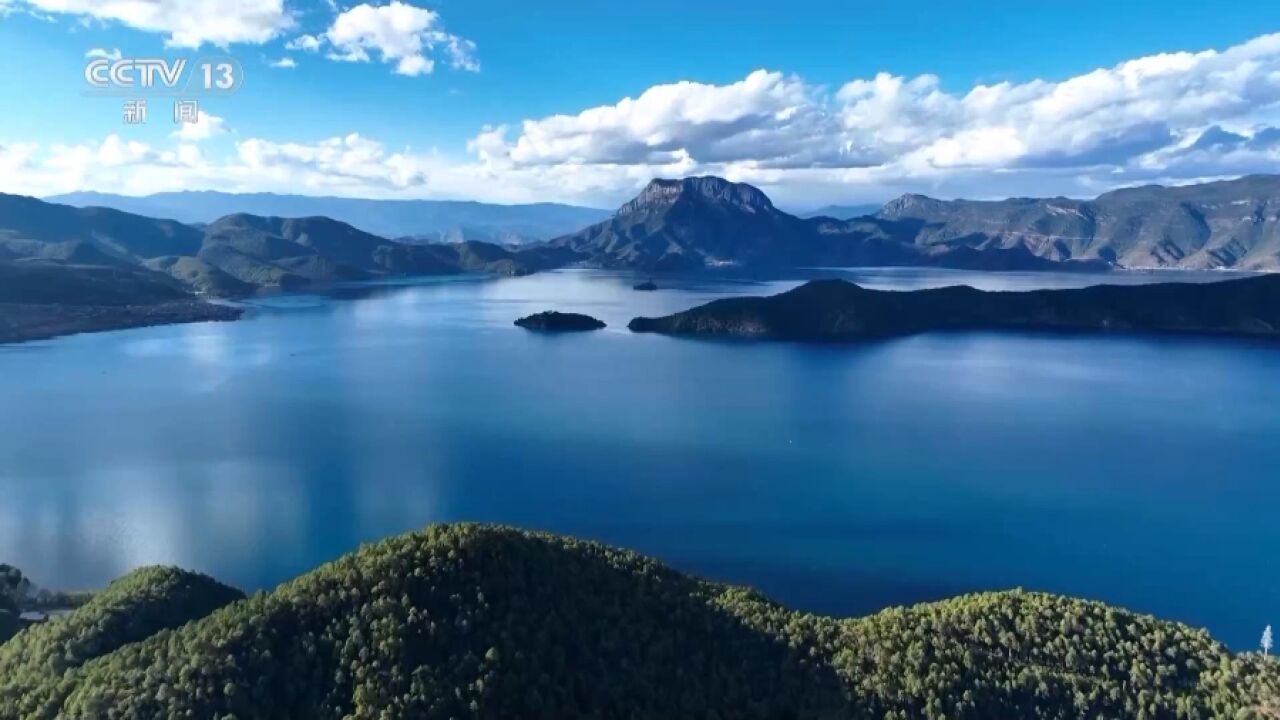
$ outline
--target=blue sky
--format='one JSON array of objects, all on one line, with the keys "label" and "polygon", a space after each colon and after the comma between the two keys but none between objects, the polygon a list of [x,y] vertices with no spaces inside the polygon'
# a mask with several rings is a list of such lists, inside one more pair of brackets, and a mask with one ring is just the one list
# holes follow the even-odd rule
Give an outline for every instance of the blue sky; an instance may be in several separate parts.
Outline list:
[{"label": "blue sky", "polygon": [[[522,2],[491,0],[407,1],[390,3],[155,0],[139,11],[112,0],[0,0],[0,172],[0,190],[38,194],[76,189],[133,192],[194,188],[409,197],[470,197],[500,201],[557,200],[613,205],[654,174],[717,173],[760,184],[792,205],[878,201],[908,190],[975,197],[1026,192],[1087,195],[1121,183],[1193,180],[1267,168],[1275,157],[1254,137],[1271,126],[1276,97],[1267,76],[1277,52],[1257,39],[1280,30],[1280,4],[1184,2],[735,2]],[[233,97],[203,100],[209,130],[175,137],[167,106],[154,104],[147,126],[122,124],[121,99],[85,96],[85,53],[95,48],[131,56],[195,56],[220,53],[219,45],[243,63],[247,84]],[[1044,114],[1052,87],[1100,68],[1113,70],[1125,92],[1104,103],[1065,110],[1060,124]],[[1128,81],[1121,64],[1166,53],[1227,52],[1254,41],[1227,66],[1257,65],[1254,77],[1234,78],[1220,58],[1196,63],[1157,62],[1168,79]],[[1005,87],[999,111],[974,110],[975,87]],[[1194,143],[1211,126],[1233,137],[1211,157]],[[1197,93],[1220,99],[1199,110],[1176,100]],[[315,38],[316,51],[298,49],[298,37]],[[619,104],[656,87],[644,104]],[[1084,94],[1112,92],[1087,81]],[[297,67],[271,67],[286,57]]]}]

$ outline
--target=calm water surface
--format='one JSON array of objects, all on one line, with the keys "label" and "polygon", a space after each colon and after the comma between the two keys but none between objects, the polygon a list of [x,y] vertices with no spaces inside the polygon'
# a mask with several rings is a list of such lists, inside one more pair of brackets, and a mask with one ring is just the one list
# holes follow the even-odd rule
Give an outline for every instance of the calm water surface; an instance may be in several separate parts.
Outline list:
[{"label": "calm water surface", "polygon": [[[1280,584],[1273,572],[1280,530],[1280,345],[1213,339],[978,333],[932,334],[847,347],[715,342],[629,334],[624,326],[632,316],[663,314],[729,294],[768,294],[798,284],[692,280],[656,293],[633,292],[631,277],[568,270],[513,280],[452,279],[256,301],[247,321],[122,331],[0,348],[0,559],[26,568],[42,585],[92,587],[141,564],[164,563],[194,568],[247,588],[267,588],[361,544],[439,520],[485,520],[578,534],[639,549],[709,577],[755,585],[780,600],[816,611],[847,615],[974,590],[1020,586],[1093,597],[1205,626],[1234,646],[1251,646],[1265,623],[1280,623]],[[842,273],[871,286],[902,289],[961,283],[991,288],[1066,287],[1100,281],[1085,275],[967,273],[935,270],[870,270]],[[520,315],[551,308],[591,313],[611,324],[607,331],[567,336],[533,335],[510,325]],[[1112,275],[1108,282],[1148,282],[1157,275]]]}]

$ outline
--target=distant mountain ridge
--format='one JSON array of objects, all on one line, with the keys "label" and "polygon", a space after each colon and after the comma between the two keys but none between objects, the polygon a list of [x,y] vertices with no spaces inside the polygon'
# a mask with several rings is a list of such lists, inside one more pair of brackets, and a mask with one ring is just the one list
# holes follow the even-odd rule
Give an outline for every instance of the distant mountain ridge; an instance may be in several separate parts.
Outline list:
[{"label": "distant mountain ridge", "polygon": [[[920,222],[875,216],[838,219],[829,217],[799,218],[776,208],[766,194],[752,186],[707,176],[675,180],[655,179],[634,199],[622,205],[611,218],[552,241],[551,245],[566,248],[583,257],[586,264],[610,268],[627,268],[650,272],[686,271],[730,267],[771,270],[804,267],[878,265],[929,265],[996,270],[1031,270],[1080,266],[1037,256],[1025,248],[995,248],[990,252],[976,252],[969,247],[925,246],[914,243]],[[1104,267],[1102,262],[1094,262],[1091,267]]]},{"label": "distant mountain ridge", "polygon": [[292,290],[350,280],[363,280],[376,277],[483,272],[515,276],[572,262],[572,256],[542,247],[516,251],[488,243],[423,244],[396,242],[326,217],[285,218],[236,213],[199,227],[102,208],[77,208],[24,197],[0,194],[0,261],[127,267],[162,274],[187,290],[218,296],[233,296],[270,288]]},{"label": "distant mountain ridge", "polygon": [[196,296],[239,297],[265,290],[297,291],[346,281],[473,272],[520,275],[573,263],[577,255],[542,245],[518,250],[481,242],[420,244],[392,241],[325,217],[281,218],[237,213],[200,227],[98,207],[77,208],[20,196],[0,194],[0,309],[0,343],[79,332],[194,320],[235,319],[241,311],[200,301]]},{"label": "distant mountain ridge", "polygon": [[1280,176],[1268,175],[1179,187],[1150,186],[1112,191],[1093,200],[1018,198],[997,201],[941,200],[918,194],[902,195],[869,215],[848,215],[837,208],[802,218],[777,209],[764,193],[749,185],[712,177],[656,180],[606,220],[552,241],[585,256],[587,264],[652,271],[689,270],[730,266],[760,269],[846,265],[942,266],[984,270],[1147,268],[1280,271]]},{"label": "distant mountain ridge", "polygon": [[428,242],[452,242],[470,240],[507,244],[518,244],[548,239],[580,228],[608,217],[608,210],[553,203],[505,205],[465,201],[413,200],[383,200],[260,193],[240,194],[209,191],[185,191],[160,193],[137,197],[94,192],[78,192],[44,198],[50,202],[82,207],[104,207],[144,216],[173,219],[186,224],[207,224],[225,216],[240,213],[264,216],[289,217],[323,216],[344,222],[371,234],[387,238],[400,238]]},{"label": "distant mountain ridge", "polygon": [[[553,236],[545,246],[562,261],[647,272],[682,272],[731,267],[772,270],[800,267],[872,265],[941,266],[985,270],[1140,268],[1280,270],[1280,176],[1249,176],[1236,180],[1177,187],[1152,186],[1111,191],[1093,200],[1061,198],[1015,198],[997,201],[941,200],[918,194],[901,195],[872,214],[848,214],[860,208],[831,207],[804,219],[778,209],[766,194],[750,185],[710,176],[655,180],[614,212],[551,204],[516,206],[434,201],[378,201],[262,194],[168,193],[138,198],[83,193],[60,197],[75,204],[109,204],[206,225],[232,214],[284,217],[329,217],[375,237],[399,239],[401,245],[482,237],[496,244],[527,243],[531,238]],[[51,256],[73,258],[102,249],[79,246],[67,235],[68,245],[41,249]],[[192,235],[172,223],[151,229],[153,239]],[[99,224],[112,216],[100,209]],[[271,207],[284,212],[254,212]]]},{"label": "distant mountain ridge", "polygon": [[807,211],[795,213],[800,217],[806,218],[823,217],[829,217],[839,219],[847,219],[875,215],[883,206],[879,204],[860,204],[858,205],[829,205]]},{"label": "distant mountain ridge", "polygon": [[913,243],[922,248],[968,248],[979,251],[1022,248],[1036,256],[1052,260],[1099,260],[1126,268],[1230,269],[1260,271],[1280,271],[1280,175],[1254,175],[1233,180],[1175,187],[1147,186],[1110,191],[1093,200],[1016,198],[998,201],[940,200],[921,195],[907,194],[886,204],[875,216],[886,221],[915,224]]}]

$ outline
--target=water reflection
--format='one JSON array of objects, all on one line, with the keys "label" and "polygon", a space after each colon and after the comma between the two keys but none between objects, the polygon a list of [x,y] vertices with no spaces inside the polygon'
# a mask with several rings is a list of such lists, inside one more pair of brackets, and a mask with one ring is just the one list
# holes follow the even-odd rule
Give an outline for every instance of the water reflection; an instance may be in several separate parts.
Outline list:
[{"label": "water reflection", "polygon": [[[1261,343],[1209,340],[966,333],[924,335],[850,347],[691,342],[624,331],[631,316],[667,314],[726,294],[770,294],[802,281],[662,280],[660,292],[633,292],[631,275],[571,271],[491,282],[460,278],[373,288],[349,301],[313,296],[258,299],[243,322],[154,328],[66,338],[0,357],[0,555],[53,587],[96,586],[136,565],[163,561],[201,570],[248,588],[267,587],[369,541],[439,520],[499,521],[586,535],[652,552],[689,571],[757,585],[781,599],[821,611],[848,613],[970,590],[1021,585],[1096,597],[1203,624],[1235,643],[1251,642],[1254,627],[1280,600],[1280,590],[1254,580],[1261,558],[1280,549],[1280,528],[1242,520],[1280,499],[1270,469],[1280,464],[1280,350]],[[868,286],[1087,284],[1120,276],[1000,275],[894,269],[845,272]],[[606,332],[549,338],[512,327],[515,318],[544,309],[588,312],[610,323]]]}]

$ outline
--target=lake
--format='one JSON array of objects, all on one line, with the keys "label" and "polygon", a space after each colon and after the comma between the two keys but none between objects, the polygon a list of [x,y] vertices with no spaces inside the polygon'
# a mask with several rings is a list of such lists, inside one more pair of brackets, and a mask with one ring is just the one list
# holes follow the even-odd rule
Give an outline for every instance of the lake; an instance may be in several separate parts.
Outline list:
[{"label": "lake", "polygon": [[[1252,647],[1266,623],[1280,623],[1280,582],[1273,573],[1280,533],[1280,344],[1224,339],[1000,333],[942,333],[845,346],[724,342],[629,334],[624,325],[633,316],[665,314],[730,294],[774,294],[801,281],[687,280],[649,294],[631,290],[634,276],[566,270],[516,279],[456,278],[340,289],[331,296],[286,296],[254,300],[247,320],[102,333],[0,348],[0,560],[21,566],[42,586],[96,587],[138,565],[164,563],[200,570],[247,589],[267,588],[369,541],[439,521],[493,521],[590,537],[639,550],[706,577],[753,585],[789,605],[847,616],[976,590],[1026,587],[1094,598],[1202,626],[1235,647]],[[1156,280],[1168,275],[989,274],[913,269],[808,272],[808,276],[844,276],[874,287],[903,289],[951,284],[1017,289]],[[596,333],[548,336],[513,328],[515,318],[544,309],[587,312],[611,326]]]}]

